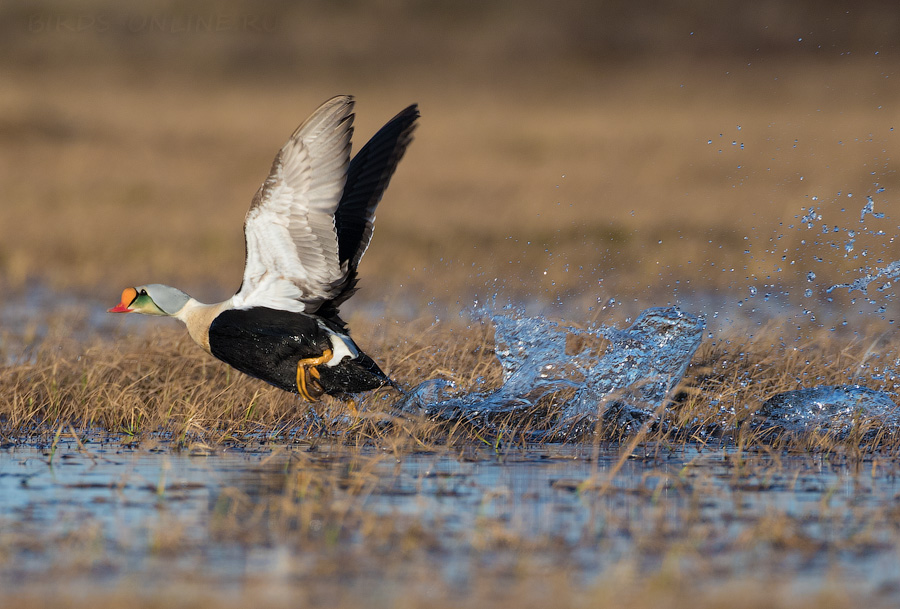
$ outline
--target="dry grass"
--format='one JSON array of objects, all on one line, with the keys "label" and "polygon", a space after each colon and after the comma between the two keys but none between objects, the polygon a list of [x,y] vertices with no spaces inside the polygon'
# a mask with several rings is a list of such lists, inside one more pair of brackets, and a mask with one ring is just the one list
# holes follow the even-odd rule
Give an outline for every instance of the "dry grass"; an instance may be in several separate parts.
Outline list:
[{"label": "dry grass", "polygon": [[[477,585],[477,599],[463,598],[431,582],[423,581],[407,590],[406,595],[393,606],[408,607],[427,605],[434,608],[519,607],[525,609],[545,607],[549,604],[565,603],[566,607],[640,609],[650,607],[664,607],[668,609],[820,609],[849,609],[864,604],[873,608],[890,607],[890,603],[873,601],[865,596],[837,589],[804,595],[791,592],[788,586],[756,581],[735,582],[701,591],[677,583],[677,576],[668,574],[640,581],[640,586],[633,580],[603,582],[586,590],[574,591],[571,583],[564,573],[540,574],[541,584],[528,584],[511,592],[497,591],[490,572]],[[265,585],[248,587],[238,594],[212,594],[207,590],[200,591],[187,583],[168,587],[170,591],[152,596],[137,596],[130,590],[107,592],[86,596],[61,591],[55,594],[12,594],[7,598],[15,606],[30,609],[50,608],[62,604],[73,609],[119,607],[125,605],[139,609],[198,609],[215,606],[224,608],[253,606],[263,608],[307,606],[341,609],[345,607],[374,606],[371,595],[360,591],[323,591],[313,583],[307,588],[290,590],[290,599],[286,592],[272,592]]]},{"label": "dry grass", "polygon": [[[349,403],[328,397],[314,405],[237,372],[202,352],[181,328],[165,328],[120,339],[71,340],[63,336],[76,323],[62,319],[37,346],[4,354],[18,362],[6,366],[0,379],[0,422],[7,437],[45,436],[70,425],[79,430],[101,429],[140,441],[162,434],[180,444],[271,441],[315,442],[317,438],[338,438],[347,445],[379,445],[400,450],[483,442],[493,446],[527,443],[534,433],[550,428],[572,392],[545,395],[532,410],[519,410],[489,419],[478,417],[447,421],[429,420],[395,410],[401,395],[390,389],[359,396],[360,416],[355,416]],[[894,452],[899,441],[892,429],[880,429],[880,421],[862,419],[851,436],[838,438],[822,433],[784,436],[765,434],[756,413],[764,401],[780,392],[819,385],[864,384],[874,389],[893,391],[894,373],[882,373],[898,356],[885,325],[872,323],[868,328],[845,333],[773,323],[753,333],[721,331],[714,341],[702,345],[677,393],[676,402],[651,427],[619,429],[601,424],[587,435],[600,440],[624,440],[661,445],[706,442],[862,454],[875,450]],[[435,378],[450,381],[459,395],[489,391],[501,386],[501,369],[494,353],[493,329],[488,321],[464,323],[461,319],[456,322],[386,324],[372,327],[359,321],[357,331],[363,345],[401,385],[409,389]]]}]

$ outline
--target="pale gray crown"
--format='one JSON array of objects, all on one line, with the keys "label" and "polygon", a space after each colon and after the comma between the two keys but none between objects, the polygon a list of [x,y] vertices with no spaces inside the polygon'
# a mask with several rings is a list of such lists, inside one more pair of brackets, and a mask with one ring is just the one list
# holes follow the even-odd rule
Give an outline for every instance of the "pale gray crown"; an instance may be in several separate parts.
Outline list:
[{"label": "pale gray crown", "polygon": [[175,315],[183,308],[190,298],[187,294],[176,288],[161,284],[150,284],[136,288],[139,294],[144,289],[153,301],[161,310],[169,315]]}]

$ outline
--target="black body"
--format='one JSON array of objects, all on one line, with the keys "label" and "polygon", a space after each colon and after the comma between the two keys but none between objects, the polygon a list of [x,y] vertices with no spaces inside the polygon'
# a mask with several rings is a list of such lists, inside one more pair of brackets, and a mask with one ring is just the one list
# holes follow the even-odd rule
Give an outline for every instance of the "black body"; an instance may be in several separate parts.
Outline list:
[{"label": "black body", "polygon": [[[211,324],[209,330],[210,350],[214,356],[246,374],[258,378],[286,391],[297,393],[297,363],[302,359],[320,357],[326,349],[332,349],[329,334],[320,323],[339,333],[339,329],[320,317],[262,307],[255,307],[247,310],[235,309],[224,311]],[[341,395],[370,390],[392,383],[372,359],[360,351],[355,359],[346,358],[334,367],[323,363],[316,367],[320,375],[319,382],[327,394]]]}]

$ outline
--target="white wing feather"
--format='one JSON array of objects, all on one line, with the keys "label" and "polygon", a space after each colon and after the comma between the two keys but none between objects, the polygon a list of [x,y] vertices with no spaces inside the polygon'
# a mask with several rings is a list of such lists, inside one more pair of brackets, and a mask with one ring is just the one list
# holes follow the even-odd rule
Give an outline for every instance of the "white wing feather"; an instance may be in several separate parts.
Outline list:
[{"label": "white wing feather", "polygon": [[313,312],[324,302],[336,296],[348,278],[347,264],[340,265],[334,215],[343,192],[350,155],[353,115],[353,99],[347,95],[328,100],[298,128],[276,157],[270,174],[257,193],[245,220],[246,260],[242,286],[232,300],[234,308],[262,306],[283,310]]}]

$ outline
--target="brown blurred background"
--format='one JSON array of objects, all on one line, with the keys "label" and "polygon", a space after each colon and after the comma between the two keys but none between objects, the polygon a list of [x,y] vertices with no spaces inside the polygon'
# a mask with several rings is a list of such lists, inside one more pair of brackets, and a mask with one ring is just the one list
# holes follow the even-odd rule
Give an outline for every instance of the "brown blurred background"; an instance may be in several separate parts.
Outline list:
[{"label": "brown blurred background", "polygon": [[[362,265],[361,302],[412,303],[434,300],[462,304],[490,294],[548,302],[630,299],[647,306],[708,290],[729,288],[740,299],[753,287],[824,297],[827,285],[856,278],[861,268],[900,258],[896,171],[900,51],[900,10],[896,2],[564,1],[521,0],[432,2],[421,0],[275,2],[4,1],[0,9],[0,283],[8,290],[38,282],[112,304],[124,286],[153,282],[173,283],[202,299],[224,299],[239,285],[243,259],[242,220],[252,195],[287,136],[322,100],[346,92],[357,97],[356,148],[398,110],[415,100],[422,109],[421,127],[382,204],[372,246]],[[869,195],[883,217],[860,216]],[[801,219],[812,205],[818,209],[809,229]]]}]

